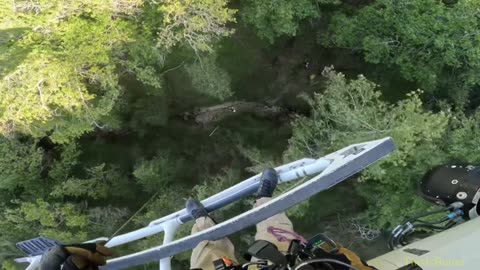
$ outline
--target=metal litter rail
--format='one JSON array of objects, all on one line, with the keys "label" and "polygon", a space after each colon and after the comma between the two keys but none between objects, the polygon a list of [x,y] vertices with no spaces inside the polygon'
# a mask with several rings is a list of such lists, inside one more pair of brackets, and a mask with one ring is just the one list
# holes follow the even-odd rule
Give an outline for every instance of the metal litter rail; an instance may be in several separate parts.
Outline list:
[{"label": "metal litter rail", "polygon": [[[174,241],[174,234],[178,227],[191,219],[185,209],[179,211],[151,222],[147,227],[112,238],[107,246],[112,247],[135,241],[161,232],[165,232],[163,245],[139,252],[110,260],[103,269],[121,269],[160,260],[160,270],[171,270],[170,258],[174,255],[194,248],[200,242],[206,240],[216,240],[240,231],[274,215],[280,213],[320,192],[329,188],[344,180],[392,152],[395,148],[393,142],[389,137],[383,139],[349,146],[319,159],[303,159],[275,168],[279,174],[281,182],[288,182],[306,176],[319,174],[306,182],[272,200],[268,203],[237,216],[199,233]],[[254,193],[258,187],[260,175],[256,175],[242,182],[204,200],[202,202],[210,212],[225,206]],[[38,256],[20,259],[16,261],[32,262],[31,266],[38,264]]]}]

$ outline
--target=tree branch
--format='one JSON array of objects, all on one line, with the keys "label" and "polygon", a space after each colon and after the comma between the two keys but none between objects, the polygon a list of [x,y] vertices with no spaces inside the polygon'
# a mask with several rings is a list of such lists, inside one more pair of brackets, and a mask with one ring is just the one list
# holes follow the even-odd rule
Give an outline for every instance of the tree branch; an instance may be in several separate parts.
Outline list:
[{"label": "tree branch", "polygon": [[48,107],[45,104],[43,97],[43,95],[42,91],[41,86],[45,80],[44,78],[43,78],[38,81],[38,83],[34,86],[37,88],[42,106],[45,108]]}]

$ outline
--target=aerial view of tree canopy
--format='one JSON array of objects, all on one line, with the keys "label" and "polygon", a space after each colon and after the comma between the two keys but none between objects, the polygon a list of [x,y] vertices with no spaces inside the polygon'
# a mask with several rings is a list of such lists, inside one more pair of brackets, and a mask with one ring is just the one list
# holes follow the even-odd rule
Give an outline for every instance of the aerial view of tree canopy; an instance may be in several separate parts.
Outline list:
[{"label": "aerial view of tree canopy", "polygon": [[[113,49],[129,39],[122,23],[110,19],[113,11],[98,2],[94,7],[80,1],[42,1],[37,3],[26,1],[14,4],[10,12],[3,11],[2,32],[11,29],[21,29],[17,37],[3,44],[3,50],[14,57],[23,57],[16,66],[7,71],[3,71],[1,85],[1,115],[2,134],[7,135],[17,131],[37,137],[41,137],[49,133],[54,141],[65,142],[90,130],[92,125],[102,116],[109,112],[120,93],[113,54]],[[2,60],[8,62],[9,57]]]},{"label": "aerial view of tree canopy", "polygon": [[245,8],[243,11],[243,19],[254,28],[259,36],[266,39],[271,42],[274,42],[274,39],[283,35],[294,36],[297,32],[301,21],[308,18],[314,18],[318,17],[318,10],[315,1],[310,0],[292,1],[285,0],[277,1],[259,0],[261,1],[251,0],[245,0]]},{"label": "aerial view of tree canopy", "polygon": [[468,92],[480,82],[477,75],[480,69],[480,43],[479,34],[477,30],[480,25],[480,21],[477,13],[480,3],[476,1],[460,1],[450,6],[440,1],[433,0],[421,1],[410,0],[406,1],[380,0],[361,9],[353,16],[338,14],[332,21],[331,26],[333,46],[364,52],[365,61],[397,68],[406,79],[416,81],[425,91],[446,91],[456,101],[467,102]]},{"label": "aerial view of tree canopy", "polygon": [[[393,105],[381,100],[382,96],[377,85],[361,75],[355,80],[348,81],[344,75],[328,68],[323,72],[328,81],[324,93],[315,95],[309,102],[312,106],[313,116],[297,119],[293,124],[293,134],[287,154],[298,157],[320,153],[328,153],[349,144],[389,136],[396,142],[397,150],[388,158],[364,171],[356,187],[369,203],[368,215],[372,222],[382,227],[401,222],[404,217],[413,215],[423,208],[427,209],[432,206],[423,201],[420,197],[412,196],[412,188],[430,168],[454,160],[476,163],[480,158],[470,154],[472,144],[471,139],[478,136],[478,113],[471,116],[457,115],[448,110],[432,112],[425,109],[421,100],[422,92],[418,91],[410,92],[405,99]],[[391,194],[380,200],[371,194]]]},{"label": "aerial view of tree canopy", "polygon": [[[480,142],[479,80],[480,68],[480,1],[394,0],[357,1],[353,0],[239,0],[0,0],[0,248],[0,265],[4,270],[24,269],[11,260],[24,255],[14,247],[17,242],[42,235],[69,243],[111,235],[148,201],[148,205],[127,224],[125,231],[147,225],[151,221],[181,208],[189,197],[206,198],[264,169],[306,157],[319,157],[348,145],[391,136],[398,147],[395,153],[342,184],[288,211],[298,232],[307,236],[326,231],[334,238],[349,242],[366,259],[376,256],[386,246],[382,237],[367,240],[357,232],[344,233],[338,229],[360,224],[381,232],[390,231],[397,223],[419,212],[437,207],[416,196],[419,180],[431,167],[450,162],[480,163],[477,149]],[[251,208],[250,201],[244,200],[213,214],[219,221]],[[119,255],[157,245],[162,237],[151,237],[119,248]],[[232,236],[240,255],[253,239],[247,232]],[[188,269],[189,253],[174,257],[174,269]],[[178,236],[188,235],[190,226],[183,226]],[[159,269],[153,263],[137,269]],[[290,187],[278,187],[280,192]]]}]

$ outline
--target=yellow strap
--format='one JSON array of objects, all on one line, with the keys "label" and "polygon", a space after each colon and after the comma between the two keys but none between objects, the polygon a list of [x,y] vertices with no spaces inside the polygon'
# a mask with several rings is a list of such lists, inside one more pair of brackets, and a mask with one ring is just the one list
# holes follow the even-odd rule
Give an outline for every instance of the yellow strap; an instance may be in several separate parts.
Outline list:
[{"label": "yellow strap", "polygon": [[369,266],[364,264],[358,255],[352,251],[349,250],[343,247],[341,247],[338,252],[339,254],[343,254],[344,255],[351,261],[351,265],[361,270],[373,270],[376,269]]}]

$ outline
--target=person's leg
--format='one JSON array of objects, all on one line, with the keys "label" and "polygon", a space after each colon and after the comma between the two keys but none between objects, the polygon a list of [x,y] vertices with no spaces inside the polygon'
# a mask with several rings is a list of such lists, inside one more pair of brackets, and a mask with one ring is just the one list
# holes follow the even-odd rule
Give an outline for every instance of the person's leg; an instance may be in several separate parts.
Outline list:
[{"label": "person's leg", "polygon": [[[291,240],[295,239],[304,240],[304,239],[294,232],[293,225],[292,223],[285,213],[280,213],[265,220],[257,224],[257,232],[255,236],[255,240],[265,240],[277,246],[278,250],[284,253],[288,251]],[[262,174],[259,188],[257,192],[257,198],[254,208],[270,201],[278,182],[278,175],[274,169],[267,169]]]},{"label": "person's leg", "polygon": [[[193,249],[190,264],[192,269],[214,270],[214,266],[213,262],[220,259],[227,258],[235,262],[236,262],[233,243],[227,238],[214,241],[202,241]],[[191,217],[196,220],[191,232],[192,235],[211,227],[215,225],[215,223],[208,215],[208,213],[203,206],[198,200],[191,199],[187,201],[186,208]]]},{"label": "person's leg", "polygon": [[60,270],[62,265],[68,257],[69,255],[64,248],[60,246],[55,246],[57,247],[54,247],[44,254],[43,254],[41,259],[40,264],[39,270]]},{"label": "person's leg", "polygon": [[[223,238],[216,241],[203,241],[198,244],[196,248],[193,249],[190,264],[192,269],[199,268],[205,270],[214,270],[213,260],[214,261],[221,259],[225,257],[236,262],[235,255],[234,246],[231,241],[227,238]],[[191,232],[192,235],[196,233],[211,227],[215,225],[214,221],[209,217],[201,217],[196,220]]]},{"label": "person's leg", "polygon": [[[293,227],[292,223],[285,213],[280,213],[265,220],[261,222],[256,225],[257,231],[255,236],[255,240],[265,240],[277,246],[278,250],[283,253],[287,252],[291,240],[295,239],[304,240],[296,234]],[[259,206],[273,199],[268,197],[264,197],[256,200],[255,207]]]}]

